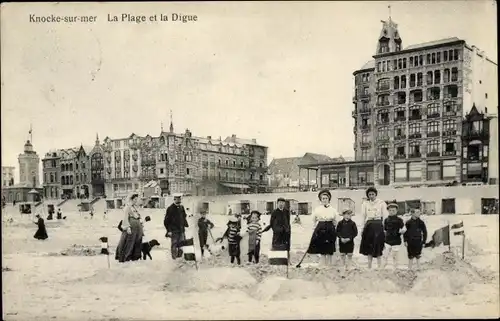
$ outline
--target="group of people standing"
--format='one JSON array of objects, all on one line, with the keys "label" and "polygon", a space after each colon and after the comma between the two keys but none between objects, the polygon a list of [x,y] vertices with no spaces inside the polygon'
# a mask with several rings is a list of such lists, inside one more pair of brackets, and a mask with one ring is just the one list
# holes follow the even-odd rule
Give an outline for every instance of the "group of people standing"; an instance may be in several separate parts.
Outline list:
[{"label": "group of people standing", "polygon": [[[425,223],[420,219],[420,209],[412,209],[411,218],[405,223],[398,215],[398,205],[395,201],[388,204],[384,201],[377,198],[378,192],[373,186],[366,190],[367,201],[361,205],[361,221],[362,229],[359,253],[367,257],[368,263],[368,268],[372,268],[373,257],[377,260],[379,269],[387,265],[389,256],[392,252],[394,266],[397,267],[397,254],[403,242],[407,249],[410,269],[415,259],[418,267],[421,253],[427,238],[427,231]],[[347,269],[352,263],[352,258],[354,250],[354,240],[358,235],[358,228],[352,218],[353,212],[348,209],[340,213],[330,204],[332,196],[328,190],[321,190],[318,195],[321,205],[314,209],[313,214],[314,230],[308,250],[309,254],[320,254],[322,258],[320,265],[331,265],[336,247],[336,241],[339,240],[339,251],[344,265]],[[385,249],[387,249],[384,262],[382,261]]]},{"label": "group of people standing", "polygon": [[[377,198],[378,192],[373,186],[366,190],[367,200],[361,205],[361,238],[359,253],[367,257],[369,269],[375,257],[379,268],[385,266],[391,252],[396,266],[397,254],[403,242],[407,249],[410,266],[415,259],[418,265],[422,250],[427,238],[427,230],[424,222],[419,218],[420,214],[419,208],[412,210],[411,219],[405,223],[398,215],[398,204],[394,201],[389,204]],[[354,240],[358,235],[358,227],[352,219],[353,212],[348,209],[340,213],[331,204],[332,196],[329,190],[323,190],[317,195],[321,204],[313,210],[313,232],[307,253],[321,255],[320,265],[333,265],[333,256],[336,251],[336,244],[338,238],[338,248],[344,265],[347,269],[351,265],[355,245]],[[273,230],[271,250],[290,251],[291,237],[290,211],[285,208],[285,198],[278,198],[277,207],[271,214],[270,223],[264,229],[260,223],[261,214],[257,211],[252,211],[248,217],[247,229],[249,246],[248,258],[249,262],[259,263],[260,249],[260,241],[263,233]],[[121,262],[140,259],[140,246],[142,241],[143,231],[136,205],[138,194],[133,194],[124,209],[123,232],[115,256]],[[179,244],[186,239],[185,229],[189,227],[186,211],[181,203],[181,195],[177,194],[174,198],[174,202],[167,208],[164,220],[165,234],[171,241],[171,259],[177,259],[183,255]],[[240,252],[241,230],[241,216],[231,214],[225,233],[215,241],[228,240],[228,251],[232,263],[241,264]],[[198,234],[202,255],[207,247],[207,239],[214,225],[206,217],[206,213],[202,212],[198,224]],[[382,261],[386,249],[386,261]]]}]

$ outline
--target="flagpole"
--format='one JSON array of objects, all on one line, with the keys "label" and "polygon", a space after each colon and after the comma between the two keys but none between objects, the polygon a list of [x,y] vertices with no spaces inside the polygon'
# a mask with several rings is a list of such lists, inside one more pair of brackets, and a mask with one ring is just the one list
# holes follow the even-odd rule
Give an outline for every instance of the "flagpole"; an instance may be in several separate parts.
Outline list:
[{"label": "flagpole", "polygon": [[448,225],[448,234],[449,246],[448,244],[449,248],[449,252],[451,252],[451,238],[450,225],[449,220],[447,221]]}]

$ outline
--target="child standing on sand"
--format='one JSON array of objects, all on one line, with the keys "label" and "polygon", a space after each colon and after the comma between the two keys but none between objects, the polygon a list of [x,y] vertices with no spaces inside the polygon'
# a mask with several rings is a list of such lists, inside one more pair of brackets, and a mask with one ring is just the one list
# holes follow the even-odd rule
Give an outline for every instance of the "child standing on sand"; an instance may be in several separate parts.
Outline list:
[{"label": "child standing on sand", "polygon": [[214,228],[214,224],[206,218],[206,211],[201,211],[201,216],[198,221],[198,234],[201,250],[201,254],[203,258],[204,254],[204,251],[207,246],[208,233],[210,229]]},{"label": "child standing on sand", "polygon": [[404,239],[407,250],[409,262],[408,268],[411,270],[413,265],[413,260],[416,260],[417,270],[421,269],[420,268],[420,259],[423,246],[426,242],[427,236],[427,230],[426,225],[420,218],[420,209],[415,209],[412,211],[411,218],[405,223],[406,231],[404,234]]},{"label": "child standing on sand", "polygon": [[260,249],[260,243],[262,232],[262,228],[260,222],[260,212],[254,210],[250,213],[249,222],[247,225],[247,231],[249,235],[249,241],[248,249],[249,247],[248,260],[250,264],[254,258],[254,263],[259,263]]},{"label": "child standing on sand", "polygon": [[233,263],[236,261],[239,266],[241,264],[240,251],[240,242],[242,238],[240,234],[240,225],[237,218],[233,216],[231,216],[228,223],[228,227],[223,236],[216,241],[222,241],[222,239],[227,238],[228,242],[228,250],[230,257],[230,262]]},{"label": "child standing on sand", "polygon": [[400,247],[402,243],[401,236],[405,231],[404,226],[404,222],[401,218],[397,216],[398,210],[398,204],[394,201],[389,203],[387,207],[389,215],[384,221],[385,239],[385,243],[387,250],[385,254],[384,268],[388,263],[389,257],[392,254],[394,269],[396,269],[398,264],[397,262],[397,258]]},{"label": "child standing on sand", "polygon": [[354,221],[351,220],[352,214],[352,210],[347,209],[342,212],[343,219],[338,223],[336,230],[339,240],[339,251],[341,254],[342,264],[346,270],[352,266],[352,259],[354,248],[354,239],[357,237],[358,233],[357,227]]}]

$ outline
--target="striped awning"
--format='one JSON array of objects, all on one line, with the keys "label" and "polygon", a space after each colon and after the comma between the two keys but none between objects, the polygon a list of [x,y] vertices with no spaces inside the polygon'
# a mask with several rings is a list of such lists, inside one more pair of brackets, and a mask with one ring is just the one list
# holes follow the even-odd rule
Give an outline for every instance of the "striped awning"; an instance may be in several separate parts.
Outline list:
[{"label": "striped awning", "polygon": [[247,185],[245,184],[241,184],[225,183],[221,183],[221,185],[231,188],[244,189],[246,189],[251,188]]}]

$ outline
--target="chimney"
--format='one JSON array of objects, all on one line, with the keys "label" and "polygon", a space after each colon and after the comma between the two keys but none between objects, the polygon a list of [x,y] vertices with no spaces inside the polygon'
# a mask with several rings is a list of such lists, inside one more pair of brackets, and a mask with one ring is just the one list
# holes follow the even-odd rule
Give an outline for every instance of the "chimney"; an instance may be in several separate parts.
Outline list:
[{"label": "chimney", "polygon": [[234,139],[236,138],[236,135],[234,134],[233,133],[231,137]]},{"label": "chimney", "polygon": [[211,136],[207,136],[207,139],[211,140],[212,139]]},{"label": "chimney", "polygon": [[256,139],[252,139],[252,142],[255,144],[257,144]]}]

